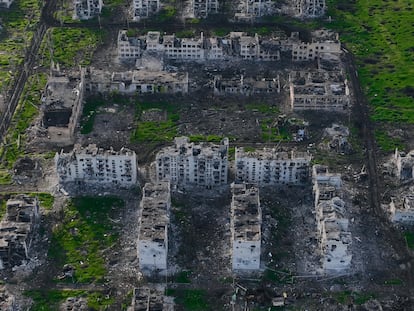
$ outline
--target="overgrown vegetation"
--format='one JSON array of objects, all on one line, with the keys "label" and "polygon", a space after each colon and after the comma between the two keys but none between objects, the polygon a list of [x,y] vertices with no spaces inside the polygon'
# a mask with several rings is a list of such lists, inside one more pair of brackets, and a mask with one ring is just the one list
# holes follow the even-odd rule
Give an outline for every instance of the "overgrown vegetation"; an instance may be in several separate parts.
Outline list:
[{"label": "overgrown vegetation", "polygon": [[84,66],[90,65],[93,53],[99,43],[103,41],[105,33],[102,29],[82,28],[69,28],[53,28],[49,29],[42,44],[43,63],[48,66],[50,64],[51,58],[55,63],[59,63],[62,67],[69,68],[79,66],[79,65]]},{"label": "overgrown vegetation", "polygon": [[24,294],[29,297],[33,299],[34,303],[30,309],[30,311],[53,311],[58,309],[60,303],[70,297],[82,297],[86,299],[88,304],[89,310],[104,310],[114,302],[113,298],[109,298],[105,295],[99,292],[91,292],[80,290],[46,290],[41,289],[37,290],[33,290],[25,291]]},{"label": "overgrown vegetation", "polygon": [[407,247],[410,249],[414,249],[414,233],[409,231],[407,231],[404,233],[404,237],[406,241]]},{"label": "overgrown vegetation", "polygon": [[339,292],[333,294],[334,298],[338,303],[346,305],[352,303],[356,305],[361,305],[372,299],[376,297],[372,294],[368,293],[357,292],[347,291],[349,290],[345,291]]},{"label": "overgrown vegetation", "polygon": [[270,118],[266,118],[261,121],[262,139],[265,142],[269,142],[290,141],[292,138],[287,127],[274,124],[274,120]]},{"label": "overgrown vegetation", "polygon": [[[131,136],[131,141],[136,142],[159,142],[172,141],[178,134],[178,125],[179,115],[177,112],[177,107],[170,103],[162,102],[138,102],[136,108],[136,112],[138,123],[137,127]],[[167,116],[166,120],[162,121],[142,121],[141,119],[143,111],[153,109],[157,109],[167,112]]]},{"label": "overgrown vegetation", "polygon": [[[25,85],[20,101],[13,117],[9,128],[6,135],[5,142],[1,148],[0,151],[2,161],[0,167],[4,173],[6,169],[10,170],[13,166],[16,160],[24,154],[24,150],[26,138],[26,131],[29,126],[38,113],[40,103],[41,93],[46,84],[46,75],[42,74],[37,74],[30,76]],[[4,181],[11,180],[12,179],[4,175]]]},{"label": "overgrown vegetation", "polygon": [[414,4],[411,0],[390,1],[384,0],[363,0],[359,1],[337,0],[328,1],[329,15],[333,17],[333,22],[328,25],[341,33],[341,39],[356,57],[359,76],[363,88],[373,107],[373,120],[377,121],[414,123],[414,65],[412,56],[414,51],[412,44],[412,26],[414,22],[413,8]]},{"label": "overgrown vegetation", "polygon": [[75,270],[73,281],[79,283],[102,282],[106,273],[105,263],[102,254],[104,250],[109,248],[117,241],[117,234],[112,222],[109,219],[110,215],[114,214],[117,209],[124,204],[122,200],[114,197],[79,197],[70,201],[63,212],[61,224],[53,229],[52,238],[48,256],[57,262],[58,265],[62,266],[66,264],[71,265]]},{"label": "overgrown vegetation", "polygon": [[405,149],[405,147],[403,143],[400,139],[390,137],[385,131],[381,130],[375,130],[375,135],[378,146],[384,151],[394,151],[397,147],[400,151]]},{"label": "overgrown vegetation", "polygon": [[210,142],[219,143],[221,142],[223,138],[222,136],[214,135],[206,135],[198,134],[196,135],[190,135],[189,138],[191,142]]},{"label": "overgrown vegetation", "polygon": [[265,103],[258,102],[254,102],[246,105],[246,109],[254,111],[258,111],[264,114],[279,114],[280,111],[277,106],[273,106]]},{"label": "overgrown vegetation", "polygon": [[184,308],[185,311],[199,311],[210,310],[207,302],[205,296],[206,294],[204,290],[194,289],[182,289],[184,290],[176,289],[166,289],[166,295],[175,297],[175,303],[180,306]]}]

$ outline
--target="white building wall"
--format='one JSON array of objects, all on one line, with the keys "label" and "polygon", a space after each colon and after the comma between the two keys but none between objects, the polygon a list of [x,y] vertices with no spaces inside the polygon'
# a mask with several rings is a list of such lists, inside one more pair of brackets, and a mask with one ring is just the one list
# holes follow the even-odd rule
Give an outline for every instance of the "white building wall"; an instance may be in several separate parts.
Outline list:
[{"label": "white building wall", "polygon": [[238,240],[234,240],[233,245],[232,270],[256,270],[260,269],[261,241],[252,241]]}]

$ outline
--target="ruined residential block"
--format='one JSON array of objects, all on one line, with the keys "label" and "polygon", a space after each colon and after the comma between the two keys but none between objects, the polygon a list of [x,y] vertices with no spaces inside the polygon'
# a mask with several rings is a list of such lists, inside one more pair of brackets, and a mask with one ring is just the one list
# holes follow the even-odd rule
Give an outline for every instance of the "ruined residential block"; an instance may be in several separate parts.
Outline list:
[{"label": "ruined residential block", "polygon": [[299,39],[299,33],[292,33],[292,36],[290,40],[292,48],[292,61],[307,61],[314,60],[318,59],[321,55],[328,54],[341,55],[341,44],[338,33],[323,29],[314,31],[311,34],[312,37],[310,42],[306,42]]},{"label": "ruined residential block", "polygon": [[189,18],[207,18],[210,13],[216,13],[218,12],[219,4],[218,0],[190,0],[186,1],[186,6],[184,9],[184,17]]},{"label": "ruined residential block", "polygon": [[258,183],[260,186],[271,185],[283,185],[287,184],[296,185],[300,185],[306,183],[309,179],[309,165],[311,158],[310,154],[299,152],[278,152],[274,149],[268,149],[266,148],[249,152],[245,151],[243,147],[236,147],[235,154],[236,178],[236,182]]},{"label": "ruined residential block", "polygon": [[341,195],[340,190],[342,186],[341,174],[330,173],[327,166],[319,165],[314,165],[312,171],[312,178],[315,210],[317,229],[317,235],[319,243],[319,247],[322,257],[322,271],[329,274],[342,272],[350,268],[352,257],[352,253],[350,248],[352,243],[352,236],[348,229],[349,221],[345,214],[345,203],[339,196]]},{"label": "ruined residential block", "polygon": [[392,199],[389,205],[389,211],[388,209],[389,218],[391,222],[405,224],[414,224],[414,200],[413,189],[410,187],[409,194],[403,193],[400,198],[392,198]]},{"label": "ruined residential block", "polygon": [[132,300],[132,304],[131,308],[128,308],[128,311],[174,311],[174,303],[173,298],[164,295],[165,289],[158,286],[153,286],[147,287],[134,288]]},{"label": "ruined residential block", "polygon": [[171,73],[163,71],[142,71],[138,70],[121,72],[112,72],[101,70],[96,70],[92,69],[89,71],[88,86],[88,90],[93,93],[104,93],[113,92],[113,91],[128,95],[148,94],[155,94],[159,93],[166,94],[188,94],[188,73]]},{"label": "ruined residential block", "polygon": [[227,184],[228,168],[228,153],[229,141],[225,137],[220,144],[206,143],[201,143],[197,144],[189,141],[189,137],[176,137],[174,141],[175,146],[167,147],[158,152],[156,156],[156,172],[158,181],[165,180],[169,181],[173,184],[185,186],[199,186],[209,188]]},{"label": "ruined residential block", "polygon": [[319,71],[303,72],[292,72],[289,74],[290,94],[290,105],[293,111],[306,110],[324,110],[340,112],[347,112],[350,106],[351,98],[347,80],[341,72],[333,72],[318,70]]},{"label": "ruined residential block", "polygon": [[45,90],[42,97],[42,104],[41,109],[42,113],[42,117],[40,126],[47,132],[42,135],[36,135],[36,138],[40,141],[50,142],[57,145],[62,146],[68,145],[74,143],[74,132],[80,116],[84,94],[85,78],[85,69],[81,68],[80,72],[73,75],[65,75],[58,70],[54,70],[52,75],[48,79]]},{"label": "ruined residential block", "polygon": [[138,255],[140,268],[145,272],[150,271],[163,270],[167,269],[168,240],[169,211],[171,206],[170,189],[170,182],[158,182],[156,183],[146,183],[143,189],[143,197],[140,204],[141,211],[140,220],[140,226],[138,240]]},{"label": "ruined residential block", "polygon": [[15,1],[13,0],[0,0],[0,8],[10,8],[11,4]]},{"label": "ruined residential block", "polygon": [[282,6],[282,12],[289,15],[296,17],[303,18],[315,18],[320,17],[324,15],[326,10],[326,0],[290,0],[287,4]]},{"label": "ruined residential block", "polygon": [[321,252],[323,256],[322,263],[322,267],[325,273],[334,273],[346,271],[350,266],[352,258],[352,254],[350,249],[352,242],[352,236],[348,229],[349,220],[344,217],[344,211],[345,205],[344,201],[337,197],[335,197],[329,200],[320,202],[317,207],[317,222]]},{"label": "ruined residential block", "polygon": [[160,0],[133,0],[132,3],[132,20],[135,21],[139,21],[146,18],[150,17],[154,15],[160,11],[161,5]]},{"label": "ruined residential block", "polygon": [[329,200],[335,197],[340,195],[340,190],[342,186],[341,174],[335,173],[330,173],[327,166],[321,165],[314,165],[312,168],[312,178],[313,190],[315,206],[322,200]]},{"label": "ruined residential block", "polygon": [[257,94],[280,93],[280,83],[279,74],[275,77],[246,77],[243,75],[238,76],[224,77],[221,75],[215,75],[213,83],[214,88],[213,91],[215,95],[229,95],[231,94],[236,95],[251,96]]},{"label": "ruined residential block", "polygon": [[238,21],[252,21],[260,17],[273,14],[275,11],[275,2],[270,0],[240,0],[238,4],[234,18]]},{"label": "ruined residential block", "polygon": [[259,190],[254,184],[238,184],[232,183],[232,190],[231,214],[232,260],[232,270],[256,270],[260,269],[261,239],[261,228],[262,216],[259,197]]},{"label": "ruined residential block", "polygon": [[29,259],[30,250],[35,226],[36,226],[39,215],[39,207],[37,199],[26,195],[16,195],[9,199],[6,204],[6,213],[3,219],[0,223],[0,268],[2,269],[9,266],[20,265],[23,260]]},{"label": "ruined residential block", "polygon": [[99,15],[101,12],[103,5],[103,1],[101,0],[74,0],[73,4],[74,8],[73,19],[86,20],[91,19]]},{"label": "ruined residential block", "polygon": [[414,150],[411,151],[407,153],[403,152],[401,152],[397,149],[396,148],[394,155],[394,161],[396,168],[396,177],[401,180],[408,180],[413,179],[414,175]]},{"label": "ruined residential block", "polygon": [[119,61],[136,60],[149,53],[158,53],[162,58],[185,61],[207,61],[205,60],[237,59],[261,61],[276,61],[280,60],[281,41],[269,40],[261,38],[256,34],[255,36],[249,36],[242,32],[232,32],[224,38],[213,37],[205,38],[201,31],[200,37],[194,38],[178,38],[174,34],[162,36],[160,32],[152,31],[143,36],[132,37],[128,37],[125,30],[120,30],[118,37],[117,53]]},{"label": "ruined residential block", "polygon": [[108,185],[130,187],[137,183],[137,161],[135,152],[123,147],[120,151],[99,149],[94,143],[86,147],[82,147],[77,143],[71,152],[67,153],[61,152],[55,154],[55,164],[60,184],[68,183],[83,184]]}]

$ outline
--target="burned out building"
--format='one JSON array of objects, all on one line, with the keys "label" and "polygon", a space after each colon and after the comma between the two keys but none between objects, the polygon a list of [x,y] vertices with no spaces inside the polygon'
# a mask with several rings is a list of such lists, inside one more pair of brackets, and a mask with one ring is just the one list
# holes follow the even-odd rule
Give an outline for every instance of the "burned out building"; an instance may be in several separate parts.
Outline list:
[{"label": "burned out building", "polygon": [[100,14],[103,7],[103,1],[101,0],[74,0],[73,2],[74,8],[73,19],[86,20],[91,19],[98,16]]},{"label": "burned out building", "polygon": [[133,0],[131,9],[132,13],[132,20],[135,21],[139,21],[146,18],[153,16],[159,12],[161,7],[161,1],[159,0]]},{"label": "burned out building", "polygon": [[236,147],[235,154],[236,177],[235,178],[236,182],[256,183],[261,186],[272,185],[300,185],[306,183],[309,179],[309,165],[311,158],[310,154],[300,152],[296,153],[292,152],[278,152],[274,149],[269,149],[265,148],[261,150],[247,151],[242,147]]},{"label": "burned out building", "polygon": [[260,270],[261,240],[261,230],[262,216],[259,195],[259,188],[253,184],[240,183],[242,184],[232,183],[231,220],[232,268],[235,271],[245,271]]},{"label": "burned out building", "polygon": [[85,81],[85,69],[81,68],[80,72],[70,75],[66,75],[56,70],[55,69],[49,78],[42,98],[42,103],[41,107],[42,115],[38,132],[35,139],[38,141],[47,142],[60,146],[71,145],[74,141],[74,134],[82,109],[82,103],[84,95]]},{"label": "burned out building", "polygon": [[289,15],[300,18],[315,18],[320,17],[324,15],[326,10],[326,0],[293,0],[282,6],[282,12]]},{"label": "burned out building", "polygon": [[184,10],[184,17],[189,18],[207,18],[209,14],[213,13],[217,13],[219,8],[219,1],[217,0],[187,0],[186,3]]},{"label": "burned out building", "polygon": [[39,213],[38,199],[24,195],[16,195],[9,199],[6,204],[6,213],[0,224],[0,268],[3,269],[3,268],[22,264],[24,260],[28,260],[31,250],[31,246],[34,233],[38,221]]},{"label": "burned out building", "polygon": [[393,159],[395,164],[396,170],[396,177],[400,180],[410,180],[414,178],[414,150],[411,151],[407,153],[399,151],[400,150],[396,149],[394,154],[394,158]]},{"label": "burned out building", "polygon": [[123,147],[120,151],[102,149],[93,144],[83,147],[77,144],[72,151],[68,153],[61,152],[55,154],[55,162],[58,178],[60,184],[72,183],[80,185],[87,184],[127,187],[131,187],[137,184],[137,161],[135,152]]},{"label": "burned out building", "polygon": [[144,273],[167,269],[168,242],[169,211],[171,206],[170,189],[170,182],[157,182],[155,183],[146,183],[143,189],[143,196],[140,205],[140,224],[137,248],[140,268]]},{"label": "burned out building", "polygon": [[156,174],[159,181],[165,180],[169,181],[173,184],[183,186],[197,186],[209,188],[227,184],[228,168],[228,155],[229,141],[225,137],[220,144],[208,143],[201,143],[197,144],[189,141],[189,137],[175,137],[175,146],[167,147],[158,152],[156,156]]},{"label": "burned out building", "polygon": [[329,173],[327,166],[315,165],[312,173],[314,201],[316,214],[317,234],[321,256],[322,272],[326,274],[332,274],[344,272],[350,268],[352,257],[351,247],[352,243],[352,235],[349,229],[349,221],[346,216],[345,203],[341,198],[341,191],[342,183],[340,174]]},{"label": "burned out building", "polygon": [[246,77],[243,75],[230,76],[216,75],[215,74],[213,84],[213,91],[215,95],[235,95],[250,96],[264,94],[271,94],[280,93],[280,82],[279,75],[272,77]]},{"label": "burned out building", "polygon": [[174,302],[172,297],[165,296],[165,290],[162,286],[153,284],[152,286],[143,286],[138,288],[134,288],[133,293],[132,299],[132,303],[131,307],[126,310],[131,311],[174,311]]},{"label": "burned out building", "polygon": [[120,30],[118,34],[117,46],[118,48],[118,60],[121,61],[135,60],[138,58],[140,58],[145,47],[144,45],[144,41],[137,37],[132,36],[128,36],[128,30]]},{"label": "burned out building", "polygon": [[302,71],[291,72],[289,76],[290,90],[290,106],[293,111],[306,110],[323,110],[341,112],[346,112],[349,110],[351,102],[351,98],[347,80],[342,72],[332,72],[319,70],[310,72]]},{"label": "burned out building", "polygon": [[172,73],[164,71],[153,71],[139,70],[120,72],[112,72],[101,70],[90,69],[88,79],[87,90],[93,93],[106,93],[115,91],[125,95],[155,94],[159,93],[164,94],[187,94],[189,82],[188,77],[188,73]]},{"label": "burned out building", "polygon": [[275,13],[275,2],[270,0],[240,0],[237,6],[236,13],[235,11],[234,19],[238,21],[252,21],[263,16],[270,15]]},{"label": "burned out building", "polygon": [[394,223],[398,223],[408,225],[414,224],[414,189],[410,187],[408,193],[403,193],[401,197],[396,197],[392,198],[390,203],[388,207],[388,214],[390,221]]}]

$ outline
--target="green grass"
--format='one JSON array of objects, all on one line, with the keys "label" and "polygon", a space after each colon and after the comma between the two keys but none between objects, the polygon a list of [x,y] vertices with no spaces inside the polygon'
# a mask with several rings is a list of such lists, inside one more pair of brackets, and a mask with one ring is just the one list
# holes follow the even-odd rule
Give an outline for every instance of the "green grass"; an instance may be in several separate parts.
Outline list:
[{"label": "green grass", "polygon": [[180,283],[191,283],[190,277],[191,275],[191,271],[182,271],[175,275],[175,282]]},{"label": "green grass", "polygon": [[384,281],[384,284],[387,285],[403,285],[403,281],[401,279],[395,278],[397,279],[392,279]]},{"label": "green grass", "polygon": [[8,185],[12,183],[12,177],[9,171],[5,169],[0,169],[0,185]]},{"label": "green grass", "polygon": [[31,193],[30,195],[38,198],[40,206],[44,208],[46,210],[50,210],[53,208],[54,198],[51,194],[47,193]]},{"label": "green grass", "polygon": [[289,141],[293,138],[292,137],[287,128],[288,127],[280,126],[273,126],[274,120],[272,119],[263,119],[260,124],[261,125],[262,135],[262,140],[265,142],[270,142]]},{"label": "green grass", "polygon": [[206,294],[205,291],[197,289],[187,289],[183,290],[173,289],[166,289],[166,295],[175,297],[175,303],[180,306],[184,308],[185,311],[199,311],[210,310],[210,309],[205,297]]},{"label": "green grass", "polygon": [[408,248],[410,249],[414,249],[414,233],[408,231],[404,233],[404,237],[406,241],[407,245]]},{"label": "green grass", "polygon": [[379,147],[384,151],[393,151],[397,148],[400,150],[404,150],[405,146],[403,142],[399,139],[393,138],[388,135],[385,131],[381,130],[375,130],[375,133],[376,141]]},{"label": "green grass", "polygon": [[219,143],[221,142],[223,138],[222,136],[214,135],[207,135],[198,134],[194,135],[190,135],[189,138],[191,142],[197,142],[195,143],[202,142],[210,142]]},{"label": "green grass", "polygon": [[46,84],[46,76],[43,74],[37,74],[29,77],[28,81],[26,83],[20,100],[12,119],[12,121],[6,135],[5,144],[1,147],[0,152],[2,161],[1,168],[6,169],[12,169],[16,160],[24,154],[24,150],[26,135],[26,130],[37,115],[39,111],[41,93]]},{"label": "green grass", "polygon": [[92,132],[95,118],[97,111],[98,108],[103,106],[107,103],[106,102],[102,96],[92,96],[94,97],[90,97],[85,101],[83,109],[82,117],[80,123],[81,128],[80,133],[83,134],[88,134]]},{"label": "green grass", "polygon": [[59,265],[70,264],[76,269],[74,279],[79,283],[102,282],[106,272],[105,263],[102,254],[103,250],[112,246],[117,241],[117,235],[114,231],[113,224],[109,219],[110,215],[114,214],[115,210],[124,204],[122,200],[114,197],[80,197],[72,200],[64,210],[64,216],[61,224],[56,228],[54,228],[50,247],[48,254],[50,258],[56,261]]},{"label": "green grass", "polygon": [[362,292],[352,292],[348,290],[340,292],[338,292],[333,294],[334,299],[339,303],[345,305],[346,305],[352,302],[352,300],[355,305],[361,305],[365,303],[371,299],[375,298],[374,294]]},{"label": "green grass", "polygon": [[59,304],[63,302],[70,297],[81,297],[86,298],[90,310],[104,310],[115,302],[113,298],[108,298],[101,293],[97,292],[91,292],[80,290],[45,290],[41,289],[39,290],[29,290],[24,292],[24,295],[33,299],[34,303],[30,309],[30,311],[53,311],[58,310]]},{"label": "green grass", "polygon": [[[131,142],[165,142],[172,141],[178,134],[178,128],[177,121],[179,120],[179,116],[177,112],[177,107],[176,107],[169,103],[157,102],[138,102],[136,108],[136,112],[138,123],[137,128],[133,132],[131,136]],[[159,109],[167,112],[167,120],[163,121],[139,121],[143,111],[152,109]]]},{"label": "green grass", "polygon": [[[99,29],[85,28],[50,28],[48,31],[42,44],[42,53],[44,58],[43,60],[45,65],[49,65],[51,57],[54,63],[59,63],[62,68],[72,68],[80,65],[85,66],[90,65],[94,50],[103,39],[105,35],[104,31]],[[53,57],[52,57],[50,52],[53,48]]]},{"label": "green grass", "polygon": [[332,16],[334,21],[326,26],[340,31],[342,40],[355,55],[358,67],[359,77],[363,88],[373,108],[372,119],[376,121],[399,123],[397,122],[414,123],[414,94],[413,87],[414,83],[413,40],[412,28],[414,21],[413,9],[414,5],[413,1],[409,0],[390,1],[386,0],[361,0],[353,3],[347,0],[330,0],[328,4],[329,10],[328,15]]}]

